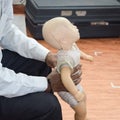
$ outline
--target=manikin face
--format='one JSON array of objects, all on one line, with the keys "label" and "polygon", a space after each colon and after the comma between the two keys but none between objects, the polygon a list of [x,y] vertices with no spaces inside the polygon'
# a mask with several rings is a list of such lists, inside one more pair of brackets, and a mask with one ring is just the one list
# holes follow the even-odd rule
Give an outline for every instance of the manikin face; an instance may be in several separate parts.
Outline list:
[{"label": "manikin face", "polygon": [[72,47],[73,43],[80,39],[80,36],[79,31],[76,26],[75,26],[69,21],[65,18],[59,17],[58,18],[54,18],[51,20],[47,22],[47,25],[46,23],[44,28],[43,26],[43,34],[45,41],[49,43],[52,47],[59,49],[68,50]]}]

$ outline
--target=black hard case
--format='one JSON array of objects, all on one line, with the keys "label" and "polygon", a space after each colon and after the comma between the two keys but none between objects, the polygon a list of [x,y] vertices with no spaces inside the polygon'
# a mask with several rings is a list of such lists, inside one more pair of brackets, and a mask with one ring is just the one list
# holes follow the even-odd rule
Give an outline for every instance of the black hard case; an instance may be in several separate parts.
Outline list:
[{"label": "black hard case", "polygon": [[79,28],[80,32],[81,38],[102,37],[119,37],[120,35],[120,0],[75,0],[27,0],[26,7],[25,5],[26,23],[27,27],[30,31],[34,38],[39,39],[43,39],[41,31],[43,26],[44,22],[54,17],[62,16],[67,18],[74,24]]}]

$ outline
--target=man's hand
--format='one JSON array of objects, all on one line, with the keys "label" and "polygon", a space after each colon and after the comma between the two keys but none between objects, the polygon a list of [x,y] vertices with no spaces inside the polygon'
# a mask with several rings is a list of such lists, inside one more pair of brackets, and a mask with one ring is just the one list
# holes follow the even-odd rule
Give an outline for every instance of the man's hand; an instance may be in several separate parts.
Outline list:
[{"label": "man's hand", "polygon": [[49,80],[53,91],[56,92],[62,91],[66,91],[66,90],[62,83],[60,74],[55,70],[57,69],[54,69],[47,77]]},{"label": "man's hand", "polygon": [[57,62],[57,58],[56,54],[55,54],[51,52],[49,52],[46,57],[45,61],[49,67],[54,68],[56,66]]},{"label": "man's hand", "polygon": [[[51,84],[52,90],[55,92],[63,91],[67,91],[63,84],[62,83],[60,74],[55,70],[57,69],[54,69],[47,77],[49,80]],[[74,83],[75,83],[75,85],[79,84],[81,80],[81,76],[82,74],[81,69],[81,65],[77,65],[74,69],[72,74],[71,75],[72,78]]]},{"label": "man's hand", "polygon": [[72,73],[71,76],[72,79],[75,84],[75,85],[79,84],[81,80],[82,70],[81,69],[82,65],[80,64],[79,64],[75,67],[74,68]]}]

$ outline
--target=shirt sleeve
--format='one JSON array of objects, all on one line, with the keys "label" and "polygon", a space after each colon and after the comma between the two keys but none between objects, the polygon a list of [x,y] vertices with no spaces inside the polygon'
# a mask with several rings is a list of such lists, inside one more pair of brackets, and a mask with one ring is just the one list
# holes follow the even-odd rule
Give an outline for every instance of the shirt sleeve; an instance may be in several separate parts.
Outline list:
[{"label": "shirt sleeve", "polygon": [[18,27],[13,24],[9,22],[8,23],[4,29],[4,30],[3,34],[4,32],[2,39],[0,41],[0,45],[4,48],[8,49],[12,51],[14,51],[25,57],[30,58],[37,59],[35,60],[45,61],[45,59],[49,51],[48,49],[43,46],[34,39],[26,36],[23,32],[20,31]]},{"label": "shirt sleeve", "polygon": [[[4,48],[8,49],[12,51],[14,51],[25,57],[29,58],[33,58],[37,60],[45,61],[46,56],[48,53],[50,51],[36,41],[35,39],[28,37],[21,31],[19,29],[16,25],[13,24],[13,13],[12,0],[3,0],[2,3],[2,16],[7,16],[7,20],[6,18],[3,22],[4,24],[2,32],[0,36],[0,45]],[[2,25],[0,26],[1,28],[2,26]]]},{"label": "shirt sleeve", "polygon": [[3,96],[11,98],[11,97],[15,97],[25,95],[29,93],[39,92],[41,91],[45,91],[47,89],[48,83],[46,77],[45,77],[29,76],[25,74],[21,73],[16,74],[14,71],[4,67],[3,68],[0,62],[0,96]]}]

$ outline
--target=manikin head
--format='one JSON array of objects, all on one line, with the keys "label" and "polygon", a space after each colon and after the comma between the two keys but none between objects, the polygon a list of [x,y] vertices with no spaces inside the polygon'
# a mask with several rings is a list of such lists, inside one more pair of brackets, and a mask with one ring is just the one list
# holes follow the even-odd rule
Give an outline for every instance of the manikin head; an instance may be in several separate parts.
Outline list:
[{"label": "manikin head", "polygon": [[43,26],[42,32],[44,40],[53,47],[57,49],[60,49],[67,50],[71,48],[74,42],[77,42],[75,41],[79,40],[80,36],[79,31],[76,26],[75,26],[67,19],[63,17],[55,17],[55,18],[48,20]]}]

